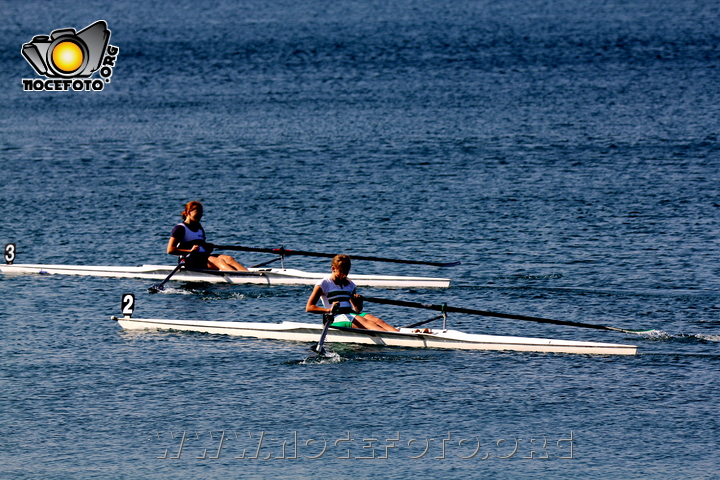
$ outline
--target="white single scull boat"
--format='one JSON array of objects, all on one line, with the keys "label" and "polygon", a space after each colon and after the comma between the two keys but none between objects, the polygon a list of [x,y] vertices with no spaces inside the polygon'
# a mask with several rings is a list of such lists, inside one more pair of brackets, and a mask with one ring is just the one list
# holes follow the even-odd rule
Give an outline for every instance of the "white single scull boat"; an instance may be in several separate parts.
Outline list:
[{"label": "white single scull boat", "polygon": [[[238,271],[191,270],[182,269],[172,276],[172,281],[240,284],[289,285],[314,285],[320,280],[328,276],[328,273],[318,273],[282,268],[249,268],[248,272]],[[174,270],[175,266],[159,265],[144,265],[136,267],[104,266],[82,266],[31,264],[16,264],[4,265],[0,264],[0,272],[7,274],[37,274],[72,275],[163,280]],[[414,277],[352,274],[350,278],[359,286],[367,287],[416,288],[447,288],[450,284],[450,278]]]},{"label": "white single scull boat", "polygon": [[[4,252],[5,265],[0,265],[0,272],[7,274],[27,274],[72,275],[163,280],[161,285],[170,279],[183,282],[201,282],[235,284],[296,285],[315,285],[320,280],[327,277],[329,273],[317,273],[285,268],[284,260],[286,256],[297,255],[327,257],[332,255],[323,253],[288,250],[284,248],[271,249],[235,246],[215,246],[219,249],[259,252],[280,255],[276,259],[248,268],[248,271],[224,271],[201,269],[187,269],[183,266],[145,265],[135,267],[113,266],[86,266],[35,264],[14,264],[17,255],[15,243],[7,243]],[[358,286],[410,288],[449,288],[450,278],[418,277],[352,274],[351,278]],[[443,263],[361,256],[357,259],[398,263],[430,265],[444,267],[457,265],[461,262]],[[281,268],[267,268],[266,265],[281,260]]]},{"label": "white single scull boat", "polygon": [[[392,332],[330,327],[327,334],[326,343],[346,343],[404,347],[449,349],[485,350],[585,354],[635,355],[638,346],[628,345],[536,338],[471,334],[453,330],[436,330],[424,328],[401,328],[399,332]],[[184,331],[302,342],[317,342],[323,329],[323,324],[303,323],[285,321],[278,323],[207,321],[197,321],[133,318],[127,315],[123,317],[111,317],[125,330],[159,330]]]}]

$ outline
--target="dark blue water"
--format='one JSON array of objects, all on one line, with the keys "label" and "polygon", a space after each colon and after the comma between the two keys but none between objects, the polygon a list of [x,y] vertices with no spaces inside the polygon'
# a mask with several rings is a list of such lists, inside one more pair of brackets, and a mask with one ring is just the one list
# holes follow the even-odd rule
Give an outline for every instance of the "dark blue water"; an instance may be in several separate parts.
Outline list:
[{"label": "dark blue water", "polygon": [[[148,280],[0,275],[0,477],[5,478],[264,478],[717,478],[720,282],[720,82],[720,5],[703,1],[400,2],[216,2],[0,2],[1,162],[0,195],[4,214],[0,243],[18,244],[18,263],[133,265],[170,263],[164,247],[185,201],[204,201],[206,231],[213,242],[464,263],[453,269],[355,262],[354,272],[453,277],[450,290],[365,290],[377,296],[659,332],[643,336],[457,315],[450,316],[451,327],[470,332],[633,343],[640,347],[636,357],[433,351],[336,345],[336,360],[308,364],[308,345],[196,334],[124,333],[109,317],[120,313],[120,295],[135,292],[138,317],[253,321],[318,320],[303,313],[308,287],[177,285],[162,295],[147,294]],[[106,19],[120,53],[111,80],[102,92],[23,92],[21,80],[37,76],[19,52],[23,43],[59,28],[80,28]],[[432,314],[376,305],[372,311],[398,326]],[[326,260],[293,257],[287,266],[316,271],[329,270]],[[259,253],[236,256],[247,265],[271,259]]]}]

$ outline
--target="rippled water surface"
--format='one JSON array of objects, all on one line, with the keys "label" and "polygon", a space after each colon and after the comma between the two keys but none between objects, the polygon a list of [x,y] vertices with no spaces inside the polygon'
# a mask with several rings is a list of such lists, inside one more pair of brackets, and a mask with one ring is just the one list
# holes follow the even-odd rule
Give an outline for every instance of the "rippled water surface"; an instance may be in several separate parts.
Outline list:
[{"label": "rippled water surface", "polygon": [[[0,244],[17,243],[18,263],[106,265],[169,264],[164,248],[184,203],[197,198],[205,203],[204,227],[214,243],[462,263],[452,269],[355,261],[353,272],[452,277],[450,289],[363,289],[369,295],[654,332],[638,335],[453,314],[449,326],[468,332],[638,344],[633,357],[427,350],[333,345],[334,357],[313,362],[307,344],[196,334],[123,331],[110,317],[119,314],[122,293],[135,293],[138,317],[271,322],[320,320],[303,312],[311,288],[174,284],[162,294],[150,295],[149,280],[0,275],[0,471],[3,478],[626,478],[717,478],[720,281],[719,7],[711,2],[467,1],[326,2],[118,2],[0,2],[0,77],[5,88],[0,101],[0,198],[5,212]],[[21,79],[37,75],[20,54],[22,44],[59,28],[80,28],[106,19],[120,53],[111,79],[102,92],[23,92]],[[396,326],[431,317],[432,312],[369,305],[370,310]],[[327,259],[291,257],[288,267],[329,272]],[[248,266],[272,259],[261,253],[239,253],[236,258]]]}]

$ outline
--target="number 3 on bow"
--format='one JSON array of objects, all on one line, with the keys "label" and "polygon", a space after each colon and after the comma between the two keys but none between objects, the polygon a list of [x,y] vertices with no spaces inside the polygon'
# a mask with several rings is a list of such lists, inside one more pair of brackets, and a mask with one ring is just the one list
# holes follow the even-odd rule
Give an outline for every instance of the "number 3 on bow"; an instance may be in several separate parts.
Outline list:
[{"label": "number 3 on bow", "polygon": [[11,265],[13,262],[16,256],[16,246],[14,243],[10,243],[5,245],[4,253],[4,257],[7,265]]}]

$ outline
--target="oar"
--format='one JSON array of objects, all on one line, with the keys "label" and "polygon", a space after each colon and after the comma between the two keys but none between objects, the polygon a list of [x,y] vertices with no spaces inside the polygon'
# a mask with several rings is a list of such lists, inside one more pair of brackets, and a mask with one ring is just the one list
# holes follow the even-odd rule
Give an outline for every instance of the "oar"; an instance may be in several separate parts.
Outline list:
[{"label": "oar", "polygon": [[370,297],[363,297],[364,300],[375,303],[427,309],[445,312],[450,312],[509,319],[560,325],[606,330],[634,334],[647,332],[647,330],[634,331],[608,326],[569,321],[556,320],[527,316],[461,308],[442,305],[427,304]]},{"label": "oar", "polygon": [[[336,254],[313,252],[306,251],[288,250],[283,247],[274,249],[224,245],[215,245],[214,249],[267,253],[276,254],[282,256],[298,255],[331,258],[335,257]],[[360,260],[408,264],[427,265],[441,267],[453,267],[461,264],[461,262],[432,262],[413,260],[404,260],[370,256],[362,256],[350,255],[353,260]]]},{"label": "oar", "polygon": [[160,283],[152,286],[148,288],[148,293],[156,293],[160,291],[164,290],[164,285],[169,281],[172,276],[176,273],[183,267],[185,263],[186,257],[183,257],[178,264],[170,274]]},{"label": "oar", "polygon": [[325,355],[326,352],[323,346],[329,327],[333,322],[334,318],[334,314],[323,314],[323,320],[324,326],[319,340],[317,344],[312,346],[311,349],[315,352],[320,355]]}]

